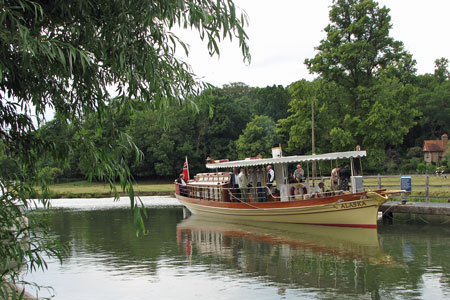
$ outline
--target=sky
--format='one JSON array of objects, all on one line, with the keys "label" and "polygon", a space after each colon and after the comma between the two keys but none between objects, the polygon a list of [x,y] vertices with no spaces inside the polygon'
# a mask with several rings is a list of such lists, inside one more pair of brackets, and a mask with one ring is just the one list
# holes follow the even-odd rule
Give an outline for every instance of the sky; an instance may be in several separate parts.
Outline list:
[{"label": "sky", "polygon": [[[206,44],[199,39],[195,33],[189,32],[183,32],[179,37],[190,45],[190,54],[185,60],[189,63],[200,80],[208,82],[218,87],[233,82],[241,82],[254,87],[262,87],[276,85],[286,86],[301,79],[313,80],[317,75],[309,73],[304,63],[305,59],[314,57],[316,53],[315,49],[326,36],[324,29],[329,23],[329,9],[332,4],[332,0],[234,0],[235,4],[247,13],[249,20],[249,24],[246,30],[249,37],[249,42],[251,57],[251,65],[243,62],[241,51],[235,38],[232,43],[227,40],[220,43],[220,56],[209,57]],[[434,60],[443,57],[450,59],[450,42],[448,31],[450,27],[450,0],[378,0],[379,5],[389,7],[392,27],[389,35],[395,39],[403,42],[406,50],[411,53],[416,61],[417,74],[434,73]]]}]

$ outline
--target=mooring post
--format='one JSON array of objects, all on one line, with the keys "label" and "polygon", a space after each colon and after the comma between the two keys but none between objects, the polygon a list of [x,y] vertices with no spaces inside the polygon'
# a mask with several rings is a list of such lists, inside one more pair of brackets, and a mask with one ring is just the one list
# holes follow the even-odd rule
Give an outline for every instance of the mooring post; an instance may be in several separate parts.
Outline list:
[{"label": "mooring post", "polygon": [[381,177],[379,173],[378,176],[378,189],[381,189]]},{"label": "mooring post", "polygon": [[426,188],[425,192],[426,196],[426,202],[429,203],[429,175],[426,175]]}]

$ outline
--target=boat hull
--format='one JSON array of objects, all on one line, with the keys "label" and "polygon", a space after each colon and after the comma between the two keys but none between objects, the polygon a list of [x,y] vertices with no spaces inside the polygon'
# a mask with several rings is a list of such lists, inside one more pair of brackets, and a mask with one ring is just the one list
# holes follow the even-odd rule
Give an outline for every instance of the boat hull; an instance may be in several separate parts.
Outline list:
[{"label": "boat hull", "polygon": [[379,206],[388,199],[387,198],[375,193],[369,197],[361,195],[347,196],[347,199],[310,200],[308,201],[302,200],[286,202],[262,203],[220,203],[212,201],[207,201],[176,195],[177,199],[188,208],[191,213],[195,215],[233,220],[259,221],[266,222],[339,226],[350,227],[377,228],[377,218]]}]

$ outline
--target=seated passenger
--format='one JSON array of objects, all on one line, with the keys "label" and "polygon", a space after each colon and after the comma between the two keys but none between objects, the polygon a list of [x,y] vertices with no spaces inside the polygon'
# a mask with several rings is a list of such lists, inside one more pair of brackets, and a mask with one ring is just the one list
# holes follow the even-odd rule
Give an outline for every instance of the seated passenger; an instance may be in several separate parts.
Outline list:
[{"label": "seated passenger", "polygon": [[296,182],[302,183],[303,181],[304,175],[304,171],[301,166],[302,165],[298,164],[296,169],[293,175],[293,179],[294,178]]},{"label": "seated passenger", "polygon": [[321,182],[316,186],[315,186],[313,190],[312,195],[313,198],[317,198],[322,197],[323,190],[324,186],[324,184],[325,183]]}]

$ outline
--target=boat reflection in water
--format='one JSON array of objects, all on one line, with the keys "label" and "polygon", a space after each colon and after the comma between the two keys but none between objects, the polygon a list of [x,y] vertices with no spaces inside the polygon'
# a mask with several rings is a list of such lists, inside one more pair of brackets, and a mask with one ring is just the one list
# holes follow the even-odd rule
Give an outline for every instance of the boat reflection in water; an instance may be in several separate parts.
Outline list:
[{"label": "boat reflection in water", "polygon": [[376,229],[360,228],[348,228],[324,226],[250,222],[244,223],[229,223],[192,215],[177,225],[177,242],[183,246],[188,257],[227,266],[231,269],[237,269],[241,272],[250,273],[255,276],[267,276],[271,282],[295,284],[296,286],[321,288],[328,287],[335,287],[338,283],[341,289],[353,281],[352,291],[360,280],[363,287],[371,268],[375,268],[381,264],[391,264],[392,260],[390,256],[383,252],[379,245]]}]

